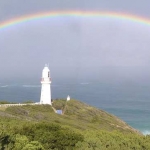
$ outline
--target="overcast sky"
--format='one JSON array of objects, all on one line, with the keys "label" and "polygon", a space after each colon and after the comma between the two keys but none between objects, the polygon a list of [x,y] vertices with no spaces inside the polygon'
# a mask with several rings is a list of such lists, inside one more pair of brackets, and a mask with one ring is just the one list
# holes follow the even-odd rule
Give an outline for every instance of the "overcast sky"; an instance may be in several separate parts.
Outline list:
[{"label": "overcast sky", "polygon": [[[90,18],[67,17],[59,17],[55,18],[48,18],[24,23],[10,27],[4,30],[0,30],[0,82],[6,82],[11,80],[17,82],[21,79],[24,80],[33,79],[36,81],[40,81],[41,73],[45,63],[49,63],[52,79],[61,79],[74,78],[77,80],[88,80],[92,79],[111,80],[120,78],[122,80],[133,80],[150,81],[150,26],[141,24],[127,20],[116,19],[112,18],[96,18],[88,17]],[[126,13],[143,17],[150,18],[150,1],[146,0],[125,0],[127,1],[119,0],[73,0],[75,1],[67,0],[24,0],[0,0],[0,23],[7,20],[27,15],[50,11],[65,10],[110,11],[120,13]]]}]

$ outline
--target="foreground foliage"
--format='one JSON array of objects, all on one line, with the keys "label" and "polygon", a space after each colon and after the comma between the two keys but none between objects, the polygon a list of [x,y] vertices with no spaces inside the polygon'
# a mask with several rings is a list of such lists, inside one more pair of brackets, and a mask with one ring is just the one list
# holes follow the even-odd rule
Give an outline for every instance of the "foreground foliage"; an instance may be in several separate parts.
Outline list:
[{"label": "foreground foliage", "polygon": [[[80,141],[81,143],[83,140],[83,135],[79,134],[81,133],[76,133],[73,131],[67,128],[62,128],[61,126],[54,124],[50,124],[43,122],[41,123],[24,123],[20,124],[19,128],[17,128],[14,126],[9,126],[5,127],[5,132],[1,132],[0,137],[0,149],[3,150],[7,149],[18,150],[30,150],[34,149],[38,150],[59,149],[63,150],[68,149],[72,149],[74,148],[76,143]],[[1,126],[3,125],[5,124],[1,124]]]},{"label": "foreground foliage", "polygon": [[58,150],[67,150],[65,149],[72,150],[149,150],[150,148],[150,136],[144,136],[131,133],[131,134],[128,133],[124,134],[120,132],[116,131],[111,132],[105,131],[98,131],[96,132],[91,130],[89,131],[84,131],[80,133],[69,128],[65,128],[55,124],[42,122],[40,123],[21,123],[17,129],[13,123],[12,125],[14,126],[8,126],[10,125],[3,127],[7,124],[1,122],[0,126],[4,129],[2,131],[1,129],[0,138],[0,149],[3,150],[53,150],[51,149]]},{"label": "foreground foliage", "polygon": [[144,136],[138,132],[116,117],[105,112],[97,109],[85,104],[78,101],[74,101],[66,102],[65,100],[53,101],[53,106],[56,109],[63,109],[63,115],[55,114],[53,108],[48,105],[37,105],[33,106],[31,105],[16,107],[9,107],[4,110],[2,108],[0,111],[0,149],[3,150],[150,150],[150,136]]}]

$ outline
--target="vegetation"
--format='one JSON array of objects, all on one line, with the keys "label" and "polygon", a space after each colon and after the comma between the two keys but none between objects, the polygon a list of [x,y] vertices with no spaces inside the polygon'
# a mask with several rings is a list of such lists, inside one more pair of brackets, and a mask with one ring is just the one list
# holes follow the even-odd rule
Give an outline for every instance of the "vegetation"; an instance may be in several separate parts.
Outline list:
[{"label": "vegetation", "polygon": [[[95,108],[83,103],[79,101],[73,100],[67,102],[63,99],[59,100],[53,100],[53,107],[46,105],[35,105],[15,106],[9,107],[0,110],[0,149],[3,150],[86,150],[146,150],[150,150],[150,136],[143,136],[141,133],[134,129],[118,118],[101,110]],[[54,112],[55,109],[60,109],[63,111],[63,115],[59,115]]]},{"label": "vegetation", "polygon": [[30,103],[34,103],[35,102],[31,100],[27,100],[27,101],[22,102],[26,104]]},{"label": "vegetation", "polygon": [[[2,100],[1,102],[0,100],[0,104],[10,104],[11,103],[12,105],[12,102],[6,101],[7,100]],[[14,101],[13,104],[15,104]]]}]

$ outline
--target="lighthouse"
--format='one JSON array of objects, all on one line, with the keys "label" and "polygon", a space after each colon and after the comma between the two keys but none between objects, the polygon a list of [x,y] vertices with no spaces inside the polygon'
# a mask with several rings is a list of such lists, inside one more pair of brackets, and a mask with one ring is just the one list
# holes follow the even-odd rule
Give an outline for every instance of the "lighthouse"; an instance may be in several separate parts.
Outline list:
[{"label": "lighthouse", "polygon": [[50,71],[47,65],[46,64],[42,72],[41,87],[41,93],[40,104],[47,104],[51,105],[51,90],[50,83],[51,85]]}]

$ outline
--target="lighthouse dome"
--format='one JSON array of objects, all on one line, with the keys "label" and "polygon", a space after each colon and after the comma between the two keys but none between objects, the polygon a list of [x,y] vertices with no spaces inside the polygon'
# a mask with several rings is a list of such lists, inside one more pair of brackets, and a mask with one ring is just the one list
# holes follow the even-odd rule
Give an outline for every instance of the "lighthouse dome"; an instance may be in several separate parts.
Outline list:
[{"label": "lighthouse dome", "polygon": [[46,66],[45,66],[42,72],[42,77],[45,78],[49,78],[50,76],[50,71],[48,67]]}]

